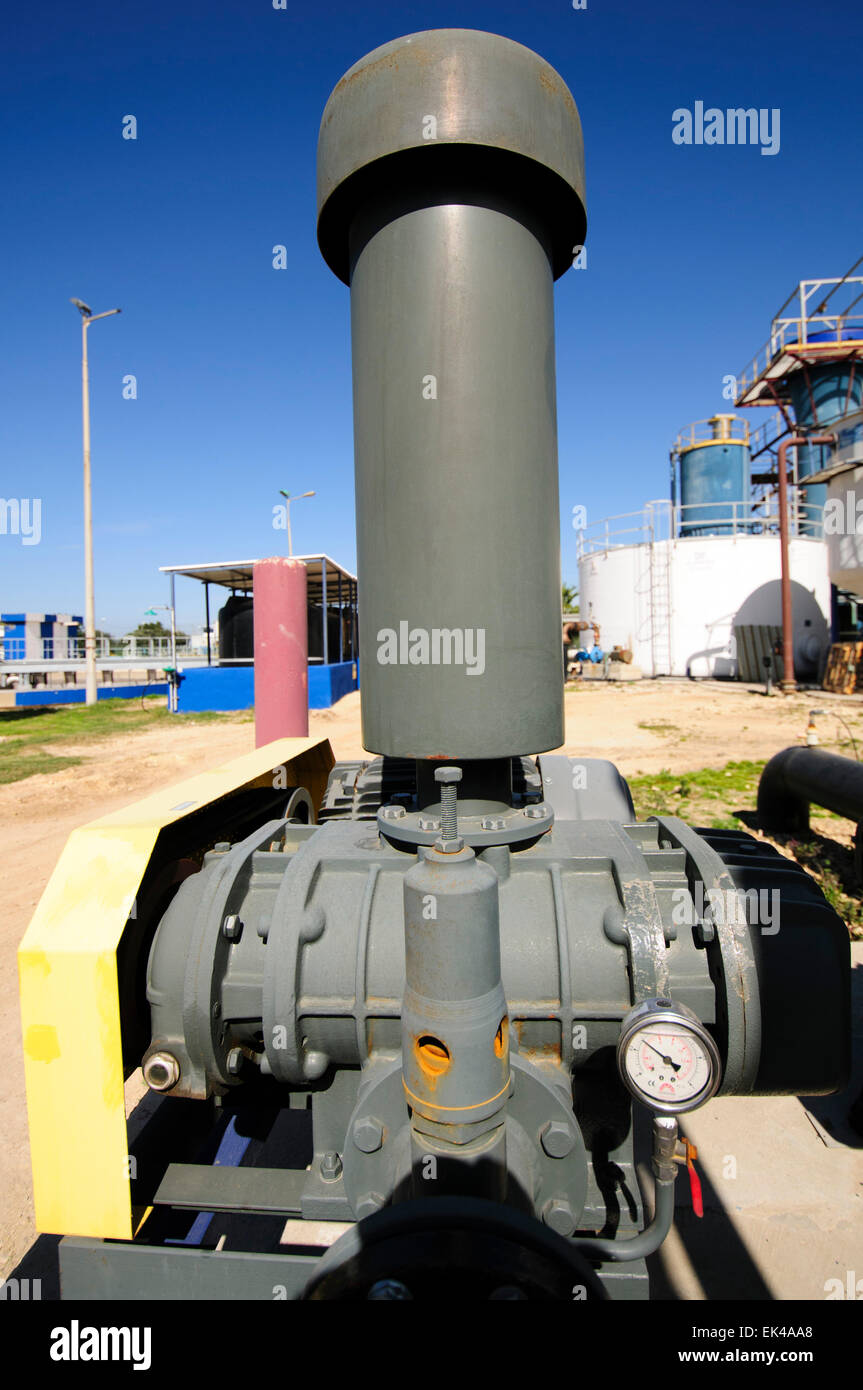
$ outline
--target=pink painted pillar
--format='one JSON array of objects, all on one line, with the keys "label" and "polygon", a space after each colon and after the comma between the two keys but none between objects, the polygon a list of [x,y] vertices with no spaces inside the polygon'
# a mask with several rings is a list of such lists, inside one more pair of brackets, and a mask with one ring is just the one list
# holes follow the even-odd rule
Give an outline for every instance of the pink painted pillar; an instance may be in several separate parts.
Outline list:
[{"label": "pink painted pillar", "polygon": [[257,747],[283,737],[308,736],[307,586],[304,562],[280,557],[271,557],[255,563],[253,572],[255,733]]}]

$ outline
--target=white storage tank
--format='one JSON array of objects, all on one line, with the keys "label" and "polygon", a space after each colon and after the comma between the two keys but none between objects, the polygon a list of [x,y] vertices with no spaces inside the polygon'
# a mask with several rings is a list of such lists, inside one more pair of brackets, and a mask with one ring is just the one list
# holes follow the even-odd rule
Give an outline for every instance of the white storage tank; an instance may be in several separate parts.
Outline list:
[{"label": "white storage tank", "polygon": [[[600,623],[602,648],[608,652],[615,644],[632,651],[634,664],[647,676],[737,677],[738,671],[733,627],[745,625],[781,626],[780,552],[778,535],[744,533],[656,540],[632,544],[614,544],[610,532],[607,545],[596,539],[582,544],[579,565],[580,617]],[[795,673],[803,680],[819,680],[830,644],[830,584],[826,544],[821,540],[801,536],[790,541]]]}]

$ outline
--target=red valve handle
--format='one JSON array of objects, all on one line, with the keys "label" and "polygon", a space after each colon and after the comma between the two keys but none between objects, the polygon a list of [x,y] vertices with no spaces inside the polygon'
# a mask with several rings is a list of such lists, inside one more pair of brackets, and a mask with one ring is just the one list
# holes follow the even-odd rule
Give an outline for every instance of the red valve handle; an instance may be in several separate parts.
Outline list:
[{"label": "red valve handle", "polygon": [[695,1216],[699,1218],[703,1218],[703,1203],[701,1182],[694,1163],[694,1159],[697,1155],[697,1148],[687,1140],[683,1139],[686,1146],[686,1161],[690,1184],[692,1205]]}]

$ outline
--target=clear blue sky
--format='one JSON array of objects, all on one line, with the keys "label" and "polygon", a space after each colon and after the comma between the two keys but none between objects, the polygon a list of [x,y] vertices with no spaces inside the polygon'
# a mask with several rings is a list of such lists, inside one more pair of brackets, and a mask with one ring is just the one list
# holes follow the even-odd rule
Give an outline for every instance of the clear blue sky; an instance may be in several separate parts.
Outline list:
[{"label": "clear blue sky", "polygon": [[[722,375],[737,371],[766,339],[771,315],[801,277],[842,274],[863,250],[859,99],[863,9],[844,0],[722,0],[592,0],[579,12],[566,0],[391,3],[326,0],[275,10],[271,0],[156,0],[141,4],[47,2],[6,6],[2,21],[3,355],[0,496],[42,498],[42,543],[0,534],[0,611],[83,611],[79,318],[68,296],[123,313],[90,329],[97,622],[116,632],[138,623],[145,609],[168,598],[159,565],[277,554],[286,537],[271,524],[279,487],[318,495],[293,509],[295,551],[328,553],[352,570],[355,562],[348,292],[323,264],[315,240],[315,151],[320,116],[329,92],[347,68],[370,49],[398,35],[438,26],[489,29],[533,47],[559,70],[574,94],[585,127],[588,269],[566,274],[556,287],[563,573],[577,580],[571,506],[584,503],[592,520],[667,494],[668,449],[679,427],[722,409]],[[673,111],[701,99],[707,106],[781,109],[781,147],[774,157],[748,146],[677,146],[671,139]],[[202,604],[198,585],[178,585],[179,621],[200,625]],[[272,246],[288,246],[288,269],[272,269]],[[122,377],[137,376],[138,400],[122,399]],[[138,118],[137,141],[120,137],[126,114]]]}]

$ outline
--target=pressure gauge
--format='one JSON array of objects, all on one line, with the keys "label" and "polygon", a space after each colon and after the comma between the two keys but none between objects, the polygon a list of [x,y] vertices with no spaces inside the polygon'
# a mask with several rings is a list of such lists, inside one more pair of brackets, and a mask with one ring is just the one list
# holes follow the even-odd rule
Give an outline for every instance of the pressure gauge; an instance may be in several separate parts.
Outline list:
[{"label": "pressure gauge", "polygon": [[656,1112],[677,1114],[699,1107],[714,1094],[720,1082],[721,1067],[719,1055],[715,1042],[699,1019],[690,1009],[667,998],[646,1000],[634,1008],[623,1020],[617,1050],[617,1063],[622,1080],[635,1098]]}]

